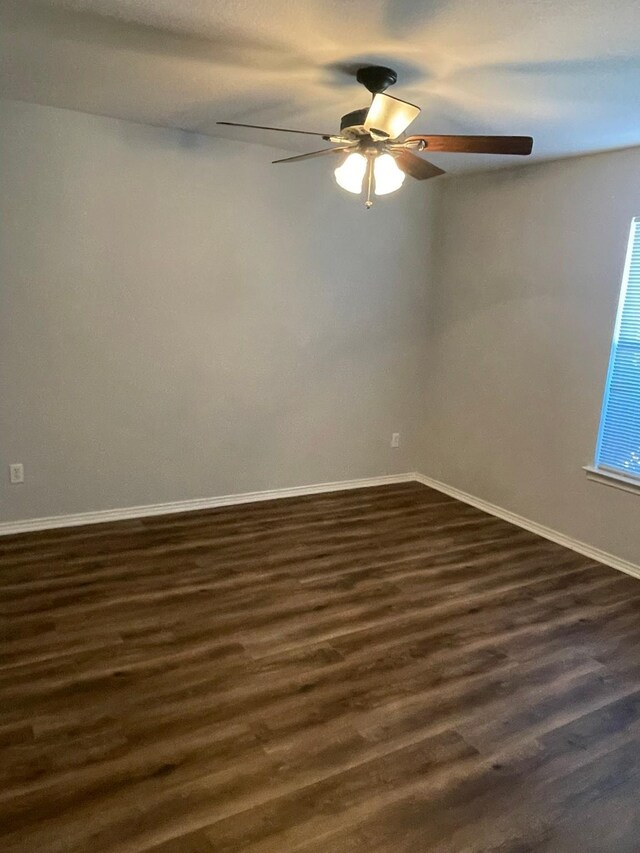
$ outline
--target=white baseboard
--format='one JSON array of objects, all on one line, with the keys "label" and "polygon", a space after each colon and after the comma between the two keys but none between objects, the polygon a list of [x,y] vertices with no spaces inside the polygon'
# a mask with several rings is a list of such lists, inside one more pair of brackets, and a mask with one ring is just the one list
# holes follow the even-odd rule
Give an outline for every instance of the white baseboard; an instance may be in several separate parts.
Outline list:
[{"label": "white baseboard", "polygon": [[285,488],[158,504],[137,506],[30,519],[0,523],[0,536],[21,533],[178,513],[276,499],[416,481],[461,501],[592,559],[640,579],[640,566],[603,551],[559,532],[422,474],[414,472]]},{"label": "white baseboard", "polygon": [[345,490],[371,487],[415,481],[418,477],[414,472],[400,474],[341,481],[214,497],[148,505],[144,505],[30,519],[0,523],[0,536],[43,530],[139,518],[235,505],[254,502]]},{"label": "white baseboard", "polygon": [[528,519],[422,474],[416,473],[415,478],[418,482],[477,508],[491,515],[495,516],[592,559],[640,579],[640,566],[608,553],[559,532],[555,530]]}]

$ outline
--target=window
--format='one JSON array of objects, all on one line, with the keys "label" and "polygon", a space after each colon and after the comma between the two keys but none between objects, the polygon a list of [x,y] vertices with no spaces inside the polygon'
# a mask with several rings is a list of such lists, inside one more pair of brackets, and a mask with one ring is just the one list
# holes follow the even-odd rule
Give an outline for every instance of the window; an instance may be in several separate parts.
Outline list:
[{"label": "window", "polygon": [[595,466],[597,471],[603,473],[609,472],[636,482],[640,488],[640,216],[632,221],[623,279],[606,384],[596,451]]}]

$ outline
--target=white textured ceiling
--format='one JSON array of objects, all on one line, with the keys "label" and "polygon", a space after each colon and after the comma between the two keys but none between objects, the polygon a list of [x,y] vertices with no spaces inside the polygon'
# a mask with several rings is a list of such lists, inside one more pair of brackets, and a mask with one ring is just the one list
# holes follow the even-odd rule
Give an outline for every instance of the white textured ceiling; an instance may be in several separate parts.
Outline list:
[{"label": "white textured ceiling", "polygon": [[[398,69],[400,79],[391,93],[420,105],[424,111],[412,127],[415,132],[525,134],[535,136],[534,158],[548,158],[640,144],[640,0],[303,0],[50,0],[36,4],[22,0],[0,0],[0,96],[265,143],[300,152],[320,147],[312,138],[239,131],[215,126],[220,119],[330,132],[337,130],[341,114],[369,103],[367,93],[355,83],[353,68],[378,61]],[[433,154],[432,160],[450,172],[526,161],[520,158]]]}]

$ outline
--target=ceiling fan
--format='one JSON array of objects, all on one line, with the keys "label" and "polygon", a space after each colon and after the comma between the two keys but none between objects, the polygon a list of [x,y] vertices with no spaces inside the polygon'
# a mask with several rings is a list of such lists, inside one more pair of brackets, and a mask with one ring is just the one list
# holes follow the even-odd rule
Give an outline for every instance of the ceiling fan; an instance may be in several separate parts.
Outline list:
[{"label": "ceiling fan", "polygon": [[417,117],[421,111],[419,107],[384,93],[386,89],[397,81],[397,74],[393,69],[382,66],[367,66],[359,69],[355,78],[373,95],[370,107],[352,111],[341,117],[340,133],[330,134],[221,121],[216,124],[265,130],[319,136],[325,141],[333,143],[334,147],[271,161],[275,163],[293,163],[315,157],[330,155],[346,155],[343,161],[334,171],[337,183],[347,191],[358,194],[365,190],[365,207],[370,208],[373,203],[372,193],[379,196],[398,190],[407,174],[416,179],[423,180],[442,175],[445,171],[414,153],[423,151],[515,155],[530,155],[534,139],[524,136],[406,135],[405,130]]}]

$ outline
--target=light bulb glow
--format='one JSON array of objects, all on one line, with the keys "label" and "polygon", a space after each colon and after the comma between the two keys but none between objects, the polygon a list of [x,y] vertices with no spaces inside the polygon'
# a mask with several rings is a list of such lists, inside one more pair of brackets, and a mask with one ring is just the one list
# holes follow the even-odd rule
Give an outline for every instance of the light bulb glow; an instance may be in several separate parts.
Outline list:
[{"label": "light bulb glow", "polygon": [[339,186],[348,191],[355,194],[359,194],[362,190],[363,179],[366,171],[367,163],[366,157],[358,153],[351,153],[339,167],[334,170],[334,175]]},{"label": "light bulb glow", "polygon": [[374,162],[375,194],[379,196],[393,192],[401,187],[405,178],[405,174],[398,167],[392,155],[385,153],[377,157]]}]

